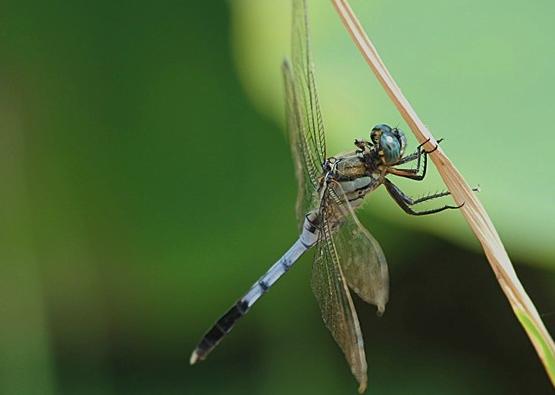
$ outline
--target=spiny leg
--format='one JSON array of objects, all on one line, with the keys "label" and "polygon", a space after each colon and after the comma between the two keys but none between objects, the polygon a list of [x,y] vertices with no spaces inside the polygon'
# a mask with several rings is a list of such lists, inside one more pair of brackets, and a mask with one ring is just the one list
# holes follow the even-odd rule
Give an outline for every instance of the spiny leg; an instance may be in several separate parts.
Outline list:
[{"label": "spiny leg", "polygon": [[415,152],[400,159],[395,165],[399,165],[413,161],[417,159],[418,159],[417,166],[415,167],[419,168],[420,166],[420,159],[422,154],[427,152],[421,149],[423,145],[424,145],[430,141],[430,139],[427,139],[427,140],[418,146]]},{"label": "spiny leg", "polygon": [[417,174],[420,170],[419,168],[415,169],[399,169],[391,167],[387,168],[387,173],[406,178],[418,181],[422,181],[425,178],[427,169],[427,155],[424,155],[422,174]]},{"label": "spiny leg", "polygon": [[434,209],[419,211],[413,210],[410,206],[426,201],[449,195],[449,192],[443,192],[431,195],[421,198],[415,200],[403,193],[397,186],[387,179],[385,179],[384,184],[388,192],[398,205],[408,214],[418,216],[427,215],[437,213],[449,209],[457,209],[463,206],[464,203],[458,206],[447,205]]},{"label": "spiny leg", "polygon": [[443,191],[427,195],[416,199],[412,199],[412,205],[414,205],[427,201],[447,196],[451,195],[452,194],[448,191]]},{"label": "spiny leg", "polygon": [[[429,139],[428,139],[417,147],[417,151],[414,153],[402,159],[398,164],[406,163],[413,160],[418,159],[417,163],[416,168],[412,169],[404,169],[390,168],[387,170],[389,174],[391,174],[410,179],[420,181],[424,179],[426,174],[427,168],[427,156],[433,152],[438,148],[439,144],[443,139],[439,139],[437,142],[438,144],[432,150],[428,151],[422,149],[422,146],[429,142]],[[422,174],[418,174],[420,170],[420,164],[422,155],[424,157],[423,161],[423,165]]]},{"label": "spiny leg", "polygon": [[422,147],[430,141],[430,138],[429,138],[418,146],[415,152],[402,158],[395,164],[396,166],[416,160],[418,160],[416,167],[417,169],[409,169],[414,170],[420,169],[420,160],[422,155],[426,154],[430,154],[436,150],[437,150],[438,146],[443,140],[443,138],[437,140],[437,144],[432,150],[428,151],[424,150]]},{"label": "spiny leg", "polygon": [[420,170],[419,168],[415,169],[399,169],[391,167],[387,168],[387,173],[401,177],[411,179],[417,181],[421,181],[425,178],[427,169],[427,156],[425,153],[424,156],[422,174],[417,174]]}]

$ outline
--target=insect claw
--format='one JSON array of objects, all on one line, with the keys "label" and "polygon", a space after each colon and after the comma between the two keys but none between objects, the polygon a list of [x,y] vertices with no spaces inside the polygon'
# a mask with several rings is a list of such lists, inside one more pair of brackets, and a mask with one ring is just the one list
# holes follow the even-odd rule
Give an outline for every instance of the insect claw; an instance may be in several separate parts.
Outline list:
[{"label": "insect claw", "polygon": [[430,141],[431,138],[428,138],[427,140],[420,144],[417,148],[420,149],[426,144]]},{"label": "insect claw", "polygon": [[[439,145],[443,140],[443,138],[440,138],[440,139],[436,141],[436,145],[432,150],[428,151],[424,150],[424,151],[426,154],[430,154],[437,150],[439,146]],[[427,142],[431,139],[429,139],[425,142]]]}]

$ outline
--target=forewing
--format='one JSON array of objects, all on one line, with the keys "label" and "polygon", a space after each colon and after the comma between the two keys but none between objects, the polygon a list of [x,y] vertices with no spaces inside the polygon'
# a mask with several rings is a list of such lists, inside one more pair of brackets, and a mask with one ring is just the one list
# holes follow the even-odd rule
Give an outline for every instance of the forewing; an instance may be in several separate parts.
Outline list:
[{"label": "forewing", "polygon": [[296,85],[289,62],[285,60],[282,66],[285,88],[286,110],[292,155],[294,162],[296,175],[298,183],[298,189],[296,207],[296,213],[300,228],[302,226],[305,214],[316,206],[317,198],[316,194],[317,186],[318,169],[308,153],[309,148],[306,137],[306,125],[303,113],[303,108],[300,103]]},{"label": "forewing", "polygon": [[341,225],[333,235],[342,270],[349,287],[365,301],[377,306],[379,313],[383,313],[389,296],[389,277],[386,259],[378,242],[360,222],[338,183],[332,192],[335,196],[334,201],[339,203],[342,216]]},{"label": "forewing", "polygon": [[300,98],[300,103],[304,110],[304,117],[307,128],[304,135],[306,140],[310,157],[318,167],[318,172],[326,156],[326,142],[322,117],[314,75],[314,65],[312,62],[312,53],[310,47],[310,29],[306,4],[306,0],[293,0],[293,28],[291,34],[291,43],[295,81],[299,91]]},{"label": "forewing", "polygon": [[292,53],[295,79],[298,87],[302,106],[303,106],[307,129],[305,135],[311,157],[320,167],[326,157],[326,148],[324,128],[319,103],[314,73],[314,68],[310,45],[310,30],[307,12],[306,0],[293,0],[292,48]]},{"label": "forewing", "polygon": [[290,137],[299,185],[299,192],[297,202],[297,215],[301,226],[305,213],[315,206],[314,194],[318,186],[318,179],[322,171],[322,165],[326,157],[326,146],[324,129],[317,92],[310,49],[308,17],[305,0],[293,0],[292,45],[292,65],[286,60],[283,65],[287,105],[287,112]]},{"label": "forewing", "polygon": [[320,238],[313,264],[311,285],[321,310],[323,321],[344,353],[353,374],[359,383],[359,392],[363,392],[366,388],[367,382],[367,366],[365,356],[363,340],[358,319],[342,270],[328,219],[331,214],[328,210],[329,205],[324,201],[321,211],[321,217]]}]

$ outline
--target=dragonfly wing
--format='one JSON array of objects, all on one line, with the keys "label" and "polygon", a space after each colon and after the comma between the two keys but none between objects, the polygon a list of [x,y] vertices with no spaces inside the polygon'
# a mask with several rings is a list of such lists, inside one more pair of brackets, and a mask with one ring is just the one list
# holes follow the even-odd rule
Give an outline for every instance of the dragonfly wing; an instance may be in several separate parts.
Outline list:
[{"label": "dragonfly wing", "polygon": [[286,112],[292,152],[298,184],[298,189],[296,207],[296,213],[299,225],[301,228],[304,221],[304,216],[316,206],[317,198],[316,193],[318,181],[319,169],[309,153],[309,148],[306,137],[306,129],[304,116],[303,114],[304,110],[299,101],[298,89],[293,76],[291,66],[289,62],[285,60],[282,67],[284,77],[286,105]]},{"label": "dragonfly wing", "polygon": [[316,206],[315,192],[318,186],[318,180],[322,171],[322,165],[326,157],[326,145],[324,127],[319,104],[310,49],[308,19],[305,0],[293,0],[292,47],[292,65],[285,59],[282,68],[285,82],[286,104],[290,141],[292,147],[299,187],[297,203],[297,214],[301,227],[306,213]]},{"label": "dragonfly wing", "polygon": [[307,127],[305,132],[305,136],[309,150],[309,154],[319,167],[326,158],[326,147],[324,127],[320,109],[319,102],[314,74],[314,68],[310,46],[310,30],[307,11],[306,0],[293,0],[292,47],[292,56],[296,83],[299,88],[300,99],[300,103],[304,109],[304,116]]},{"label": "dragonfly wing", "polygon": [[367,366],[365,356],[363,339],[358,319],[339,260],[328,218],[327,207],[322,207],[321,212],[322,220],[320,230],[320,237],[313,264],[311,284],[313,292],[318,302],[324,322],[335,340],[342,350],[350,366],[352,372],[359,384],[359,392],[363,393],[367,385]]},{"label": "dragonfly wing", "polygon": [[345,278],[350,288],[368,303],[376,305],[379,313],[383,313],[389,296],[389,277],[386,259],[378,242],[360,222],[338,183],[331,192],[335,195],[334,201],[339,202],[342,217],[341,224],[333,236],[336,242],[336,249]]}]

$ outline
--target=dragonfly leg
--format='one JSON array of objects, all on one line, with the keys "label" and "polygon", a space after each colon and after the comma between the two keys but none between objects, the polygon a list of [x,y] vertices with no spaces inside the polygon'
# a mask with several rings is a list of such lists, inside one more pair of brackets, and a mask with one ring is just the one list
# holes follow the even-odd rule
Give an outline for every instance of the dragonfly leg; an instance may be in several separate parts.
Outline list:
[{"label": "dragonfly leg", "polygon": [[407,213],[411,215],[419,216],[433,214],[449,209],[457,209],[463,206],[463,204],[456,206],[447,205],[433,209],[421,211],[415,211],[410,206],[426,201],[431,200],[445,196],[450,195],[450,192],[442,192],[417,199],[413,199],[402,192],[397,186],[387,179],[385,179],[384,184],[388,192],[398,205]]},{"label": "dragonfly leg", "polygon": [[[405,169],[389,168],[387,173],[414,180],[419,181],[424,179],[426,174],[427,168],[427,155],[437,150],[438,146],[437,144],[432,150],[426,151],[421,147],[430,141],[428,139],[417,147],[417,151],[416,152],[401,159],[397,164],[401,164],[409,162],[415,160],[417,160],[416,168],[410,169]],[[418,174],[420,171],[420,165],[422,156],[423,158],[423,165],[422,174]],[[439,144],[443,139],[440,139],[436,142]]]},{"label": "dragonfly leg", "polygon": [[[398,165],[410,162],[418,159],[418,162],[416,167],[419,168],[420,159],[423,154],[429,154],[437,150],[438,146],[438,145],[431,150],[429,151],[424,150],[422,147],[430,141],[430,137],[428,139],[419,145],[418,145],[416,150],[415,152],[400,159],[395,165]],[[443,139],[442,137],[441,139],[437,140],[437,144],[442,143]]]},{"label": "dragonfly leg", "polygon": [[[413,153],[402,158],[396,163],[394,164],[397,165],[403,164],[416,160],[420,161],[420,159],[424,151],[418,150]],[[419,165],[417,162],[417,167],[419,167]]]},{"label": "dragonfly leg", "polygon": [[360,139],[355,139],[354,144],[358,149],[357,148],[356,152],[361,154],[368,153],[371,148],[373,145],[372,143],[363,139],[359,140]]},{"label": "dragonfly leg", "polygon": [[[443,140],[443,138],[441,138],[436,141],[436,145],[433,149],[429,151],[423,150],[426,154],[430,154],[438,149],[439,145]],[[419,148],[423,147],[430,139],[428,138],[425,142],[419,145]]]},{"label": "dragonfly leg", "polygon": [[[417,159],[420,161],[420,156],[427,151],[423,150],[422,149],[423,146],[431,140],[429,138],[425,141],[416,147],[417,148],[415,152],[400,159],[395,165],[398,165],[406,163],[413,161]],[[417,167],[419,167],[419,164],[417,164]]]},{"label": "dragonfly leg", "polygon": [[427,169],[427,154],[423,152],[422,156],[424,157],[423,162],[423,166],[422,173],[418,174],[420,171],[420,158],[418,158],[417,168],[413,169],[399,169],[391,167],[387,169],[387,173],[406,178],[418,181],[422,181],[425,178]]}]

